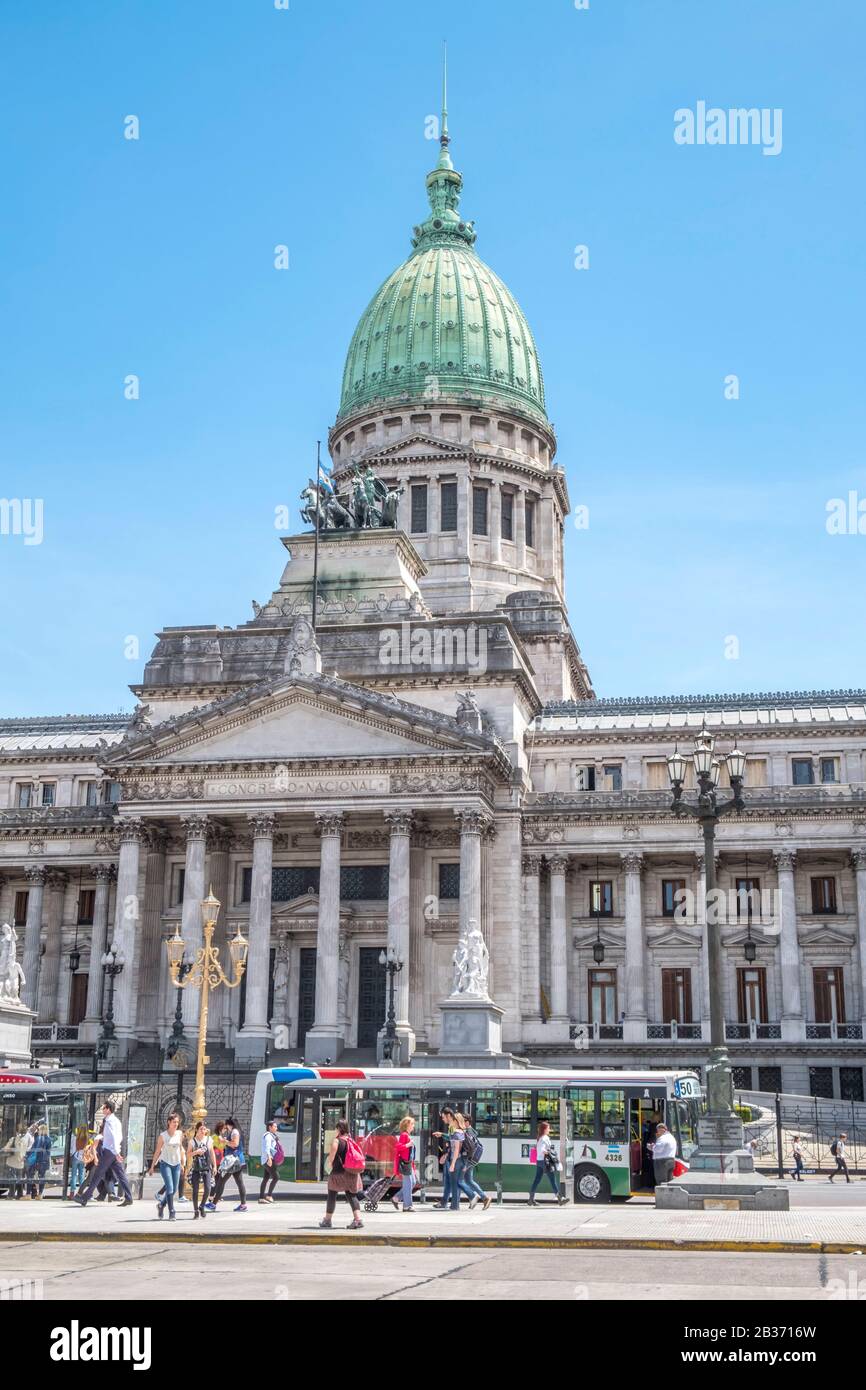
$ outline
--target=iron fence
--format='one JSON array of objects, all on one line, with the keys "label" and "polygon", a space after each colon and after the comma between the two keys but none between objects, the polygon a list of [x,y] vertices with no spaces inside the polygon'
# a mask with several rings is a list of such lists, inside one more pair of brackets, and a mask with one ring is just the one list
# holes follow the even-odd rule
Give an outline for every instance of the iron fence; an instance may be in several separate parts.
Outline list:
[{"label": "iron fence", "polygon": [[830,1150],[831,1143],[844,1131],[848,1167],[851,1172],[866,1172],[866,1102],[748,1091],[736,1091],[736,1105],[750,1107],[755,1118],[745,1121],[745,1141],[754,1145],[756,1168],[781,1175],[793,1169],[792,1142],[796,1135],[802,1146],[806,1171],[833,1173],[836,1169],[835,1159]]},{"label": "iron fence", "polygon": [[[148,1161],[153,1152],[158,1134],[165,1126],[168,1114],[175,1109],[180,1112],[184,1129],[188,1126],[191,1116],[195,1075],[193,1071],[144,1070],[132,1068],[99,1070],[98,1081],[110,1094],[112,1081],[137,1081],[141,1084],[126,1097],[131,1103],[146,1106],[145,1160]],[[249,1135],[256,1076],[256,1071],[222,1070],[209,1069],[206,1075],[206,1106],[210,1128],[229,1117],[236,1118],[245,1138]]]}]

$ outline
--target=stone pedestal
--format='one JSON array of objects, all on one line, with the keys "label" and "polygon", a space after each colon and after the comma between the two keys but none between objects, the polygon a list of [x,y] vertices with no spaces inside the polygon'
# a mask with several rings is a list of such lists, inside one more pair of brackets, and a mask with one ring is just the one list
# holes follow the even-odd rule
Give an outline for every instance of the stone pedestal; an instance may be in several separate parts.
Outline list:
[{"label": "stone pedestal", "polygon": [[31,1036],[32,1026],[36,1015],[34,1011],[25,1006],[11,1006],[0,1002],[0,1065],[6,1062],[15,1065],[29,1065],[31,1056]]},{"label": "stone pedestal", "polygon": [[[429,618],[430,612],[417,583],[427,572],[426,566],[409,538],[401,531],[385,529],[327,531],[320,534],[318,568],[319,621],[333,623]],[[311,607],[315,538],[311,532],[282,538],[291,556],[280,581],[280,587],[258,615],[259,619],[282,615],[306,615]]]},{"label": "stone pedestal", "polygon": [[454,995],[441,1003],[442,1027],[442,1041],[439,1051],[440,1056],[460,1065],[490,1066],[493,1058],[502,1054],[502,1020],[504,1011],[490,1000]]},{"label": "stone pedestal", "polygon": [[658,1185],[655,1190],[656,1206],[661,1209],[696,1210],[787,1210],[789,1206],[789,1190],[780,1183],[755,1173],[753,1152],[745,1146],[742,1122],[734,1112],[720,1111],[715,1113],[709,1112],[698,1122],[698,1147],[689,1159],[689,1172],[667,1184]]}]

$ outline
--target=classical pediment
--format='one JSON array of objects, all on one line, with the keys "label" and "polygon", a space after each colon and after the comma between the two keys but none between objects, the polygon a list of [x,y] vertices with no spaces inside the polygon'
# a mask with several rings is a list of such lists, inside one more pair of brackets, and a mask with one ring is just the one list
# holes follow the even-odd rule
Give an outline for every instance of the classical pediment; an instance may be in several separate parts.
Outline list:
[{"label": "classical pediment", "polygon": [[103,763],[108,768],[140,764],[288,763],[303,759],[376,759],[424,755],[496,753],[497,745],[491,737],[462,728],[454,718],[331,678],[314,676],[280,676],[139,732],[112,750]]},{"label": "classical pediment", "polygon": [[419,458],[466,457],[466,447],[425,433],[418,433],[401,439],[385,446],[377,445],[362,453],[361,457],[366,461],[378,460],[385,465]]},{"label": "classical pediment", "polygon": [[648,935],[648,942],[654,949],[671,950],[699,950],[701,946],[701,932],[699,928],[690,929],[674,924],[659,931]]},{"label": "classical pediment", "polygon": [[798,927],[798,943],[804,948],[816,948],[820,949],[841,948],[849,951],[855,941],[855,931],[853,927],[825,923],[821,923],[814,926],[802,925]]}]

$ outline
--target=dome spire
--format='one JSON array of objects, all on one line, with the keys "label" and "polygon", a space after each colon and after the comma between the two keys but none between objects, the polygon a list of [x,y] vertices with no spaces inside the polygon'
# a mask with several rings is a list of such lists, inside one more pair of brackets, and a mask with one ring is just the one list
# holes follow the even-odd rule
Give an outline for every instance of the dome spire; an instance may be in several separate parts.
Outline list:
[{"label": "dome spire", "polygon": [[447,99],[447,46],[443,54],[442,91],[442,108],[439,139],[440,152],[436,166],[427,176],[426,184],[431,213],[423,223],[413,229],[412,245],[416,249],[447,243],[457,243],[472,246],[476,239],[473,223],[462,219],[459,210],[460,195],[462,188],[462,175],[454,168],[449,151],[450,137],[448,130]]}]

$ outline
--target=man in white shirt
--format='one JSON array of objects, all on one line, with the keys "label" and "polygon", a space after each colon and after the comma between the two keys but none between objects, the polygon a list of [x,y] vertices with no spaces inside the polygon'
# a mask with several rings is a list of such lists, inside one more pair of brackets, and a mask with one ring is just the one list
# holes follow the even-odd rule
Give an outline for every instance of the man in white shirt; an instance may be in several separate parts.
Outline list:
[{"label": "man in white shirt", "polygon": [[847,1164],[847,1150],[846,1146],[847,1132],[841,1132],[835,1141],[835,1152],[833,1155],[835,1159],[836,1169],[834,1173],[830,1175],[829,1180],[832,1184],[834,1177],[840,1173],[844,1174],[847,1183],[851,1182]]},{"label": "man in white shirt", "polygon": [[90,1199],[96,1187],[103,1178],[115,1180],[120,1186],[124,1199],[120,1206],[132,1206],[132,1194],[123,1164],[121,1149],[122,1141],[122,1126],[115,1113],[115,1104],[109,1101],[102,1106],[103,1122],[102,1133],[93,1141],[100,1144],[100,1152],[98,1161],[93,1170],[87,1188],[73,1199],[84,1207]]},{"label": "man in white shirt", "polygon": [[656,1186],[670,1181],[673,1175],[673,1170],[677,1152],[676,1140],[664,1123],[658,1123],[652,1149],[654,1178]]}]

